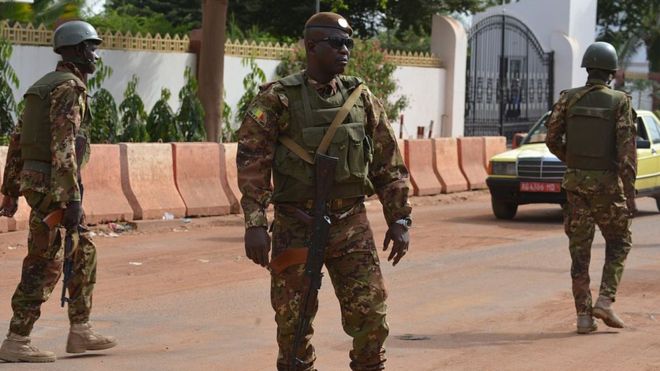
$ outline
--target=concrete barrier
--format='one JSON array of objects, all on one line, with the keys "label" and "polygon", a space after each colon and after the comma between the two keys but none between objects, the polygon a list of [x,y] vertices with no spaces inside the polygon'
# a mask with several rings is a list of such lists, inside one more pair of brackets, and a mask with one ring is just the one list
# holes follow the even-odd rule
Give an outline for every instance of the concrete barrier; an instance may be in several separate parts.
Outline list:
[{"label": "concrete barrier", "polygon": [[404,157],[411,176],[411,183],[413,187],[414,195],[418,196],[425,195],[432,195],[441,193],[442,187],[435,173],[432,160],[433,154],[432,141],[429,139],[422,139],[418,140],[405,140],[404,149]]},{"label": "concrete barrier", "polygon": [[133,210],[135,219],[162,219],[167,212],[175,217],[184,217],[186,212],[186,207],[175,185],[173,165],[172,146],[168,143],[120,143],[121,171],[121,182],[123,191]]},{"label": "concrete barrier", "polygon": [[482,189],[486,188],[486,182],[487,172],[483,165],[483,160],[485,155],[484,146],[484,141],[482,137],[462,137],[457,138],[458,144],[459,162],[461,170],[468,182],[469,190]]},{"label": "concrete barrier", "polygon": [[107,144],[92,144],[90,160],[83,169],[81,175],[84,187],[83,206],[87,223],[96,224],[114,221],[125,221],[133,219],[133,210],[124,193],[122,187],[120,152],[119,145]]},{"label": "concrete barrier", "polygon": [[489,137],[483,137],[484,143],[484,166],[487,171],[488,169],[488,164],[491,157],[498,154],[506,151],[506,137],[500,136],[493,136]]},{"label": "concrete barrier", "polygon": [[[227,160],[227,153],[228,151],[227,146],[231,147],[234,144],[234,151],[233,158],[234,156],[233,167],[235,173],[236,169],[236,154],[235,143],[222,143],[220,146],[220,181],[222,184],[222,189],[224,190],[230,205],[230,212],[233,214],[241,214],[240,194],[237,195],[229,184],[229,175],[230,171],[228,169],[230,164]],[[238,179],[236,179],[236,188],[238,188]]]},{"label": "concrete barrier", "polygon": [[221,150],[220,145],[216,143],[172,143],[175,182],[178,190],[185,204],[187,216],[204,216],[225,215],[230,213],[230,202],[226,195],[221,182],[220,166]]},{"label": "concrete barrier", "polygon": [[433,150],[433,165],[435,173],[441,184],[443,193],[450,193],[468,190],[468,183],[459,166],[457,141],[456,138],[432,138]]},{"label": "concrete barrier", "polygon": [[237,143],[224,143],[223,145],[225,150],[224,155],[224,168],[225,178],[227,181],[228,192],[227,193],[232,200],[231,212],[235,214],[241,213],[240,200],[242,195],[239,188],[237,178],[237,168],[236,164],[237,148]]}]

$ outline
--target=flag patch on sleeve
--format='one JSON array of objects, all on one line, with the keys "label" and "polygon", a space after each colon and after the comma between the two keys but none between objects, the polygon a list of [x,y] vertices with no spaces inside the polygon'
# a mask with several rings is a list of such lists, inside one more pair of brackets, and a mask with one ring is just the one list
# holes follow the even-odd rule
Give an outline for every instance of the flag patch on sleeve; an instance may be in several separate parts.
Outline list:
[{"label": "flag patch on sleeve", "polygon": [[259,124],[262,126],[265,126],[267,122],[267,115],[266,111],[262,108],[258,106],[253,106],[248,110],[248,114]]}]

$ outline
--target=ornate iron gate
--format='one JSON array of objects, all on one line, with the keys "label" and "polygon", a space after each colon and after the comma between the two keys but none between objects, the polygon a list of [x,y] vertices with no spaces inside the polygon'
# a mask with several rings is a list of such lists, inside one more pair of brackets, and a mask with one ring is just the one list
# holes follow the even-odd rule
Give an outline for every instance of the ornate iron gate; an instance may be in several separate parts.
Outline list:
[{"label": "ornate iron gate", "polygon": [[504,135],[510,141],[515,132],[527,132],[533,123],[552,107],[553,99],[553,53],[545,53],[530,29],[517,19],[503,14],[486,18],[473,26],[469,33],[469,46],[467,66],[465,122],[464,136]]}]

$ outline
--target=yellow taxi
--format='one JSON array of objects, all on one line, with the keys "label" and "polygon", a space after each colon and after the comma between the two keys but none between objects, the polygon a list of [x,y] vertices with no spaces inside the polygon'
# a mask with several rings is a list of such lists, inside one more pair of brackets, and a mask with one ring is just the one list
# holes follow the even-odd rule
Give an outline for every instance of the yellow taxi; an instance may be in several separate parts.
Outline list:
[{"label": "yellow taxi", "polygon": [[[491,202],[494,215],[500,219],[512,219],[516,215],[519,205],[537,203],[549,203],[564,204],[567,200],[561,184],[566,165],[550,152],[545,144],[546,130],[545,123],[549,116],[549,111],[533,125],[528,134],[514,138],[513,149],[490,158],[487,184],[491,194]],[[654,197],[660,210],[660,121],[651,111],[637,111],[637,137],[638,171],[635,185],[638,197]]]}]

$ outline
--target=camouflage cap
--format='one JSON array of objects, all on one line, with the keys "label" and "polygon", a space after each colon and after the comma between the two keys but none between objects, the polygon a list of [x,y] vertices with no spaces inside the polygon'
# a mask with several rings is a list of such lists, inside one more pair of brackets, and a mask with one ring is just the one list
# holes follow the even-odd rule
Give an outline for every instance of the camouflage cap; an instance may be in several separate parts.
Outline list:
[{"label": "camouflage cap", "polygon": [[350,26],[345,18],[338,14],[331,12],[321,12],[316,14],[309,18],[305,24],[305,30],[312,28],[324,28],[337,29],[346,32],[351,37],[353,30]]}]

